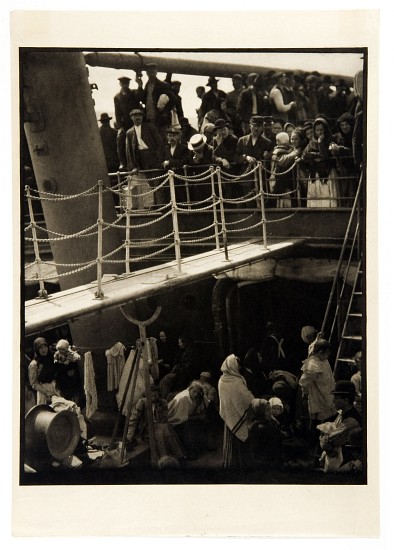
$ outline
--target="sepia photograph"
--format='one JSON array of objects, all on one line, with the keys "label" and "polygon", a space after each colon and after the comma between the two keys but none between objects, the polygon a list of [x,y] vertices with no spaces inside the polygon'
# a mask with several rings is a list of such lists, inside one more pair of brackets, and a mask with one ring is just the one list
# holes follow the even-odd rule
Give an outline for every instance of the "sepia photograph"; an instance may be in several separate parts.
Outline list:
[{"label": "sepia photograph", "polygon": [[[367,40],[293,46],[256,41],[202,40],[200,46],[154,38],[150,48],[139,32],[136,38],[108,41],[73,39],[28,41],[14,45],[13,53],[17,100],[19,191],[17,195],[19,228],[19,377],[15,394],[18,430],[16,480],[19,490],[78,489],[166,490],[217,491],[280,490],[295,486],[306,491],[371,491],[376,499],[376,450],[370,442],[377,422],[369,416],[376,399],[377,373],[367,365],[373,348],[373,279],[366,230],[377,205],[370,197],[370,112],[375,110],[369,76],[375,69]],[[20,22],[39,20],[25,11]],[[370,528],[375,531],[375,509]]]}]

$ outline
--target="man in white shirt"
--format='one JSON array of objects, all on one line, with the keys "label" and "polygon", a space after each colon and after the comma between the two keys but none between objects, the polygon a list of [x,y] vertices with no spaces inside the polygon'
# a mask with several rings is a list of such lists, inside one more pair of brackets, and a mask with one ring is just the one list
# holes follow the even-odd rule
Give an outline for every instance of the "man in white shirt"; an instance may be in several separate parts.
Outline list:
[{"label": "man in white shirt", "polygon": [[154,124],[143,122],[144,112],[140,109],[134,109],[130,111],[130,116],[133,122],[133,127],[128,130],[126,134],[126,150],[128,170],[133,174],[138,173],[139,170],[151,170],[160,168],[160,159],[162,155],[162,151],[164,144],[159,132]]}]

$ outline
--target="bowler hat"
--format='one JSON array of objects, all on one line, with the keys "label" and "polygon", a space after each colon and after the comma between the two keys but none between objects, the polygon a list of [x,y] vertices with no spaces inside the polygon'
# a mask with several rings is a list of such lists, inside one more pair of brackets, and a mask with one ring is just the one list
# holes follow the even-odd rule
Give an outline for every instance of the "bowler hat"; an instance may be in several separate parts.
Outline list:
[{"label": "bowler hat", "polygon": [[180,125],[174,125],[172,126],[171,126],[166,129],[166,133],[177,133],[177,134],[182,132],[182,129]]},{"label": "bowler hat", "polygon": [[130,78],[125,76],[122,76],[117,79],[121,82],[125,81],[130,82],[131,80]]},{"label": "bowler hat", "polygon": [[335,383],[335,388],[330,392],[334,395],[340,395],[354,399],[356,390],[354,385],[352,381],[346,380],[340,380]]},{"label": "bowler hat", "polygon": [[217,79],[213,76],[210,76],[208,79],[208,81],[206,85],[207,86],[211,86],[219,81],[219,79]]},{"label": "bowler hat", "polygon": [[135,108],[137,109],[132,109],[129,114],[130,114],[130,116],[137,114],[145,115],[144,114],[144,113],[141,109]]},{"label": "bowler hat", "polygon": [[65,458],[73,454],[79,441],[81,433],[77,415],[73,412],[68,410],[64,410],[57,412],[48,405],[44,404],[36,406],[29,410],[25,418],[25,459],[27,463],[31,463],[41,459],[47,459],[51,457],[60,460]]},{"label": "bowler hat", "polygon": [[265,118],[259,115],[255,115],[250,118],[250,123],[253,124],[263,125],[264,119]]},{"label": "bowler hat", "polygon": [[205,144],[207,140],[206,136],[203,134],[196,134],[192,136],[191,136],[190,140],[188,143],[188,149],[194,151],[201,149]]},{"label": "bowler hat", "polygon": [[216,120],[214,124],[214,129],[220,129],[224,128],[228,126],[228,124],[225,119],[220,118]]}]

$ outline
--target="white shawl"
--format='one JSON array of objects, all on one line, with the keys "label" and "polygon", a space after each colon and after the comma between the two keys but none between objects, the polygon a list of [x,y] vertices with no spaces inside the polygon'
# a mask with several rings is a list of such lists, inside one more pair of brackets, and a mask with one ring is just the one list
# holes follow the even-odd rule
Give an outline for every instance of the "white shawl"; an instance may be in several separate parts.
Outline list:
[{"label": "white shawl", "polygon": [[242,441],[246,441],[248,434],[248,428],[246,422],[248,415],[248,410],[251,402],[254,398],[253,394],[248,390],[245,379],[240,375],[238,359],[232,354],[226,358],[222,365],[221,370],[223,374],[219,380],[218,388],[220,404],[219,413],[227,426],[237,438]]}]

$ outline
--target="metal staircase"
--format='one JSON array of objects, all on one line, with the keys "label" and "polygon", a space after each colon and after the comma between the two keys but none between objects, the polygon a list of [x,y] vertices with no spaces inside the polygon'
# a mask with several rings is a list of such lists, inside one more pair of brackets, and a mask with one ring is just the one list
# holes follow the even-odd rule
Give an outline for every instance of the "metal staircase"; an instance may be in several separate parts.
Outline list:
[{"label": "metal staircase", "polygon": [[[361,215],[361,195],[363,178],[361,176],[341,251],[321,330],[322,336],[326,338],[331,342],[336,339],[338,343],[337,352],[333,370],[335,379],[350,379],[352,373],[353,357],[357,351],[362,350],[364,344],[363,337],[365,330],[364,269],[364,260],[362,252],[362,244],[363,236],[360,227],[362,222]],[[330,322],[331,326],[329,335],[327,328]]]}]

